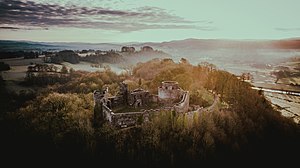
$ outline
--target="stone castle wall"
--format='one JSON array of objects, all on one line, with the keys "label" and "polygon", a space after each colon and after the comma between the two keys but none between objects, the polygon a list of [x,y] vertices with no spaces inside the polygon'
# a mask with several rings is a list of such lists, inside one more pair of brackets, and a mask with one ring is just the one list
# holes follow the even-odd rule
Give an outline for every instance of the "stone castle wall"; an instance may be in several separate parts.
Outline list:
[{"label": "stone castle wall", "polygon": [[180,96],[181,92],[181,91],[180,87],[179,87],[177,82],[171,81],[164,81],[160,87],[158,87],[158,95],[159,99],[163,100],[172,99],[176,99]]},{"label": "stone castle wall", "polygon": [[182,100],[181,98],[180,102],[176,103],[174,106],[175,111],[181,113],[183,113],[188,112],[189,106],[189,93],[188,91],[184,91],[183,95],[182,96]]},{"label": "stone castle wall", "polygon": [[[141,89],[132,91],[133,92],[129,93],[127,91],[126,85],[122,84],[120,90],[119,94],[113,98],[107,96],[107,92],[103,91],[94,91],[95,113],[100,111],[103,120],[107,121],[114,125],[118,127],[124,127],[133,126],[139,124],[143,122],[149,121],[149,115],[152,114],[157,113],[161,111],[168,110],[174,111],[180,113],[184,113],[188,112],[189,104],[189,92],[183,90],[179,87],[177,82],[169,81],[165,81],[167,82],[162,82],[162,86],[158,87],[158,95],[150,95],[149,92]],[[142,106],[150,102],[155,103],[159,103],[171,100],[178,100],[178,102],[173,104],[166,104],[162,107],[157,109],[144,110],[139,112],[114,113],[111,105],[116,103],[112,102],[115,98],[119,104],[119,106],[130,106],[137,107],[137,102]]]}]

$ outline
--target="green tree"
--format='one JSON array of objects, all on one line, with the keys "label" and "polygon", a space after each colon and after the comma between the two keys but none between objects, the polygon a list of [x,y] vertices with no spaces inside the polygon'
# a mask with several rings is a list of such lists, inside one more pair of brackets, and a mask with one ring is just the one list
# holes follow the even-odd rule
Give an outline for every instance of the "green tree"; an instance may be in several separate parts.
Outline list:
[{"label": "green tree", "polygon": [[67,74],[68,72],[68,70],[66,66],[64,64],[61,69],[61,73],[63,74]]},{"label": "green tree", "polygon": [[72,74],[76,71],[72,68],[70,68],[69,71],[70,74]]},{"label": "green tree", "polygon": [[140,77],[138,83],[139,87],[141,87],[142,83],[142,79]]}]

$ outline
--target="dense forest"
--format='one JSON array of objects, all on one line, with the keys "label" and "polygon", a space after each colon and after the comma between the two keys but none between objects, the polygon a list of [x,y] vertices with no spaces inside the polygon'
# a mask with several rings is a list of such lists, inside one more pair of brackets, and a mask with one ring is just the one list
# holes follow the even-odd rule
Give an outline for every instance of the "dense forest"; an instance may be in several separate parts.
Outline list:
[{"label": "dense forest", "polygon": [[[6,90],[6,82],[0,79],[1,91],[1,144],[2,160],[9,158],[33,163],[37,160],[47,163],[57,163],[61,162],[69,164],[85,163],[85,165],[92,163],[103,165],[108,163],[112,166],[150,167],[183,167],[222,164],[235,164],[240,163],[244,165],[265,163],[269,165],[276,163],[283,163],[290,164],[296,161],[300,147],[300,127],[291,120],[283,117],[280,113],[272,109],[270,102],[266,100],[261,92],[251,89],[251,85],[238,79],[235,75],[217,69],[214,65],[204,62],[194,66],[185,59],[181,59],[178,64],[171,59],[154,59],[145,63],[138,63],[131,72],[117,75],[108,68],[104,71],[90,73],[82,71],[66,71],[68,81],[57,80],[47,80],[41,84],[31,81],[24,86],[34,90],[16,93]],[[191,104],[197,104],[205,107],[211,104],[210,92],[219,95],[221,103],[218,107],[210,111],[195,114],[192,121],[185,116],[169,111],[162,112],[151,121],[135,128],[119,130],[106,123],[98,127],[93,126],[93,91],[108,86],[111,94],[116,94],[118,90],[118,82],[127,81],[130,89],[139,86],[155,94],[159,85],[163,80],[173,80],[178,81],[180,86],[191,93]],[[49,74],[48,78],[54,76]]]},{"label": "dense forest", "polygon": [[0,58],[3,59],[14,58],[18,58],[23,57],[24,59],[37,58],[38,58],[39,52],[35,51],[7,51],[3,50],[5,51],[0,51]]}]

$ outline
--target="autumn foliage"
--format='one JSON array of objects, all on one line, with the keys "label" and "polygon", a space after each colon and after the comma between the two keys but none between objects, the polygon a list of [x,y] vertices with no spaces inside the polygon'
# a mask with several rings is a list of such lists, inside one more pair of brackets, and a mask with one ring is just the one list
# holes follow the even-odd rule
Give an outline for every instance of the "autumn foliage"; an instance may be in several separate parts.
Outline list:
[{"label": "autumn foliage", "polygon": [[[123,165],[150,167],[173,167],[200,166],[204,164],[212,164],[218,161],[223,163],[243,161],[248,162],[276,162],[296,158],[292,153],[299,151],[300,129],[293,121],[283,117],[273,109],[269,101],[265,99],[263,95],[252,89],[250,84],[240,80],[235,76],[227,72],[219,70],[213,65],[208,63],[201,63],[195,67],[186,60],[176,63],[170,59],[155,59],[145,63],[140,63],[133,69],[132,76],[124,74],[118,75],[109,70],[91,73],[77,71],[72,74],[69,81],[63,84],[55,84],[42,91],[34,98],[25,103],[8,118],[16,123],[11,129],[24,131],[28,133],[25,137],[33,135],[37,137],[46,136],[45,145],[54,146],[55,150],[44,151],[45,155],[50,158],[59,159],[55,156],[63,156],[75,162],[79,161],[78,158],[85,159],[89,162],[93,162],[101,164],[108,163],[112,166]],[[181,87],[191,92],[191,103],[206,107],[211,104],[215,95],[220,96],[220,104],[214,110],[194,114],[191,119],[186,115],[177,114],[171,111],[164,111],[147,123],[135,128],[119,130],[111,126],[107,123],[100,127],[93,127],[93,102],[91,92],[106,85],[111,88],[112,93],[116,93],[118,89],[117,83],[124,80],[130,81],[132,85],[139,86],[154,93],[162,80],[177,80]],[[24,144],[36,148],[35,144],[24,142]]]}]

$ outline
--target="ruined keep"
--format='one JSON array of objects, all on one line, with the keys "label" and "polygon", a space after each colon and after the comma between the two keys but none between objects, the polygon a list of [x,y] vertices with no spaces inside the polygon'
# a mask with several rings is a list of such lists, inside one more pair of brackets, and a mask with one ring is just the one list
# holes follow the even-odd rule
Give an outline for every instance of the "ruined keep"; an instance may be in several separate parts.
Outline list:
[{"label": "ruined keep", "polygon": [[177,99],[181,92],[181,88],[178,86],[178,82],[172,81],[163,81],[161,86],[159,87],[158,88],[158,95],[159,99],[164,100]]},{"label": "ruined keep", "polygon": [[[115,96],[109,96],[107,87],[106,89],[94,91],[94,101],[95,105],[94,110],[94,125],[97,126],[102,124],[107,121],[113,125],[119,127],[125,127],[138,125],[144,122],[149,121],[149,116],[156,113],[166,109],[180,113],[184,113],[188,112],[189,104],[189,92],[183,90],[179,87],[178,82],[172,81],[164,81],[160,87],[158,87],[158,95],[154,95],[149,93],[149,91],[139,88],[132,91],[128,91],[128,86],[123,81],[119,85],[119,93]],[[159,108],[151,108],[152,104],[159,106]],[[130,109],[136,109],[133,113]],[[118,109],[122,109],[121,111]]]},{"label": "ruined keep", "polygon": [[130,94],[128,98],[129,98],[129,105],[135,107],[135,108],[139,107],[143,107],[143,106],[148,104],[150,102],[151,98],[151,96],[149,92],[145,90],[141,89],[137,89],[133,90]]}]

